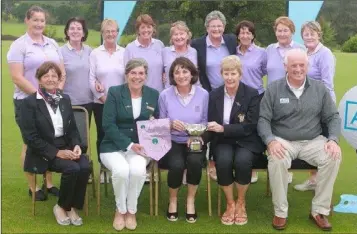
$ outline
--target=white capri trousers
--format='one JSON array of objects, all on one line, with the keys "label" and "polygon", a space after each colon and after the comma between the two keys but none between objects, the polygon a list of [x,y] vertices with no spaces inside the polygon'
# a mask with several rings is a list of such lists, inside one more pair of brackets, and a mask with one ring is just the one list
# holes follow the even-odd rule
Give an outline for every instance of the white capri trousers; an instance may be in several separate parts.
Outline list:
[{"label": "white capri trousers", "polygon": [[101,162],[105,167],[111,171],[112,177],[112,181],[115,198],[116,206],[118,211],[122,214],[128,213],[135,214],[137,211],[137,207],[138,199],[146,179],[146,167],[149,163],[150,159],[137,154],[134,151],[130,150],[126,152],[121,151],[106,153],[100,153]]}]

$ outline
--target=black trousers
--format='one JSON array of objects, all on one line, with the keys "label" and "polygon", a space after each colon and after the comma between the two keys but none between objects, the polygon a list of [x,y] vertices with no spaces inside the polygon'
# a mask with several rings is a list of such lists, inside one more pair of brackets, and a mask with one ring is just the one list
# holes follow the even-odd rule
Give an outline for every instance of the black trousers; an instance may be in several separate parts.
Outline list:
[{"label": "black trousers", "polygon": [[179,144],[172,141],[172,146],[168,153],[160,160],[159,164],[168,169],[168,176],[167,180],[168,186],[173,189],[179,188],[182,184],[184,170],[187,169],[187,174],[186,179],[188,184],[194,185],[198,185],[201,179],[202,169],[204,165],[205,155],[205,150],[200,153],[192,153],[188,152],[187,144]]},{"label": "black trousers", "polygon": [[[62,173],[61,177],[60,186],[60,192],[58,201],[58,205],[67,211],[70,211],[72,207],[78,209],[82,209],[83,207],[87,185],[90,173],[89,162],[85,155],[81,155],[78,160],[72,160],[62,159],[57,157],[53,160],[49,162],[49,171],[53,171],[58,173]],[[68,149],[65,144],[63,138],[58,138],[55,142],[56,147],[60,149]]]},{"label": "black trousers", "polygon": [[93,111],[96,125],[97,135],[97,139],[96,143],[97,149],[97,154],[98,162],[100,162],[100,145],[104,137],[104,132],[102,126],[102,119],[104,104],[94,103],[93,104]]},{"label": "black trousers", "polygon": [[250,183],[251,179],[252,169],[254,161],[256,154],[244,148],[237,145],[227,144],[217,144],[215,147],[214,157],[217,174],[217,180],[219,185],[223,186],[227,186],[235,182],[241,185],[245,185]]},{"label": "black trousers", "polygon": [[88,104],[77,105],[83,107],[87,110],[88,114],[89,122],[89,128],[91,125],[91,119],[93,111],[93,104],[95,103],[86,103]]}]

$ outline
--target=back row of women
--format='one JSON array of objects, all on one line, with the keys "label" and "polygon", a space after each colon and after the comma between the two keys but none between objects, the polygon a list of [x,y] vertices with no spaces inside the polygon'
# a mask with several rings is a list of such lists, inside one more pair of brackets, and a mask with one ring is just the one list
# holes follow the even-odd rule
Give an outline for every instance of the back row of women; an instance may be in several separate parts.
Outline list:
[{"label": "back row of women", "polygon": [[[142,147],[138,143],[135,120],[149,119],[149,115],[158,118],[170,118],[172,131],[172,148],[161,162],[168,167],[168,182],[170,197],[167,213],[167,220],[174,221],[178,220],[177,205],[177,194],[182,182],[185,169],[187,169],[188,191],[186,209],[186,221],[195,222],[197,218],[194,204],[196,191],[201,178],[201,170],[204,160],[204,153],[190,157],[186,145],[188,137],[184,130],[185,123],[208,123],[208,132],[214,132],[222,137],[217,138],[213,153],[216,164],[218,181],[225,193],[227,201],[227,209],[221,220],[224,224],[244,224],[248,221],[245,205],[245,194],[252,179],[252,163],[255,157],[263,152],[265,148],[254,128],[238,129],[229,127],[230,124],[249,122],[256,124],[260,98],[264,95],[263,77],[267,75],[268,83],[286,76],[283,62],[284,54],[291,48],[306,48],[309,56],[309,77],[324,82],[335,101],[333,82],[335,67],[335,59],[331,51],[321,43],[322,33],[320,25],[314,21],[305,23],[301,29],[301,35],[304,41],[305,47],[293,41],[292,36],[295,32],[294,23],[287,17],[280,17],[275,20],[274,26],[277,42],[264,49],[253,44],[256,36],[254,24],[249,21],[242,21],[235,27],[235,34],[224,34],[226,23],[225,15],[218,11],[209,12],[205,20],[206,35],[191,41],[192,34],[186,24],[182,21],[173,22],[170,32],[170,46],[166,48],[160,40],[154,38],[156,26],[152,18],[146,14],[138,16],[135,26],[137,38],[124,48],[117,44],[119,27],[115,20],[105,19],[101,25],[103,44],[93,50],[84,44],[89,33],[84,20],[76,17],[69,19],[64,30],[67,43],[61,47],[52,39],[43,35],[46,21],[46,13],[41,7],[33,6],[26,13],[27,32],[12,44],[7,56],[12,79],[15,85],[14,101],[16,122],[21,127],[21,123],[26,123],[20,107],[26,97],[40,90],[45,100],[55,105],[53,94],[45,95],[51,90],[44,90],[45,83],[40,80],[52,69],[58,76],[58,88],[70,97],[71,104],[82,106],[87,109],[89,116],[94,115],[97,131],[97,147],[98,159],[111,171],[117,209],[113,224],[115,229],[120,230],[124,228],[135,229],[136,223],[137,200],[145,180],[145,168],[150,160],[142,156]],[[38,173],[37,169],[29,162],[28,137],[22,130],[24,143],[21,156],[29,184],[29,195],[35,192],[37,200],[45,200],[43,189],[61,198],[54,210],[58,222],[64,226],[70,223],[65,221],[68,216],[74,225],[82,222],[75,210],[82,208],[84,196],[83,188],[73,207],[68,197],[52,184],[51,173],[46,172],[47,186],[41,189],[33,187],[31,173]],[[301,185],[297,185],[298,190],[314,189],[314,174],[308,181]],[[35,73],[45,61],[55,62],[60,70],[54,68],[47,64],[47,70],[42,67],[42,76]],[[61,182],[61,191],[68,191],[69,182],[63,179],[64,173]],[[238,186],[238,201],[233,200],[233,182]],[[75,148],[75,155],[72,160],[78,160],[78,155],[82,152]],[[235,117],[239,111],[250,114]],[[236,176],[227,168],[234,168]],[[64,208],[64,200],[68,201]],[[207,143],[209,137],[203,140]]]}]

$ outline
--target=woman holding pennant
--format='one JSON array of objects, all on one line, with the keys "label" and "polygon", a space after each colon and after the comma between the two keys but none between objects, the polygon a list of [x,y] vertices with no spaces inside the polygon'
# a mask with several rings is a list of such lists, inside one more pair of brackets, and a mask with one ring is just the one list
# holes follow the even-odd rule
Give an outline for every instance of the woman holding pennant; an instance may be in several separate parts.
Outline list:
[{"label": "woman holding pennant", "polygon": [[105,167],[111,171],[113,188],[115,197],[116,209],[113,225],[114,229],[120,231],[125,227],[130,230],[136,229],[137,224],[136,217],[138,198],[145,182],[146,174],[146,167],[149,163],[149,159],[144,152],[143,146],[138,143],[137,127],[136,122],[143,120],[148,120],[152,117],[158,117],[158,91],[144,85],[146,81],[148,72],[148,63],[143,59],[137,58],[128,61],[125,68],[125,75],[127,83],[117,86],[110,87],[104,107],[103,112],[103,128],[105,135],[100,147],[100,158]]}]

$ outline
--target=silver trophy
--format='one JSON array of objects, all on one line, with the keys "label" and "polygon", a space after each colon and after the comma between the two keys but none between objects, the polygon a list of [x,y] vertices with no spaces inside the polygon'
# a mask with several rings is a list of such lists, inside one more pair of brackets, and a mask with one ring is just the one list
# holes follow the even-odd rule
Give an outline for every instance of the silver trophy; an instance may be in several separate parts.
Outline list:
[{"label": "silver trophy", "polygon": [[185,127],[187,132],[190,136],[191,142],[189,146],[189,150],[192,152],[202,152],[202,143],[200,139],[200,136],[206,131],[207,127],[206,125],[202,124],[185,124]]}]

